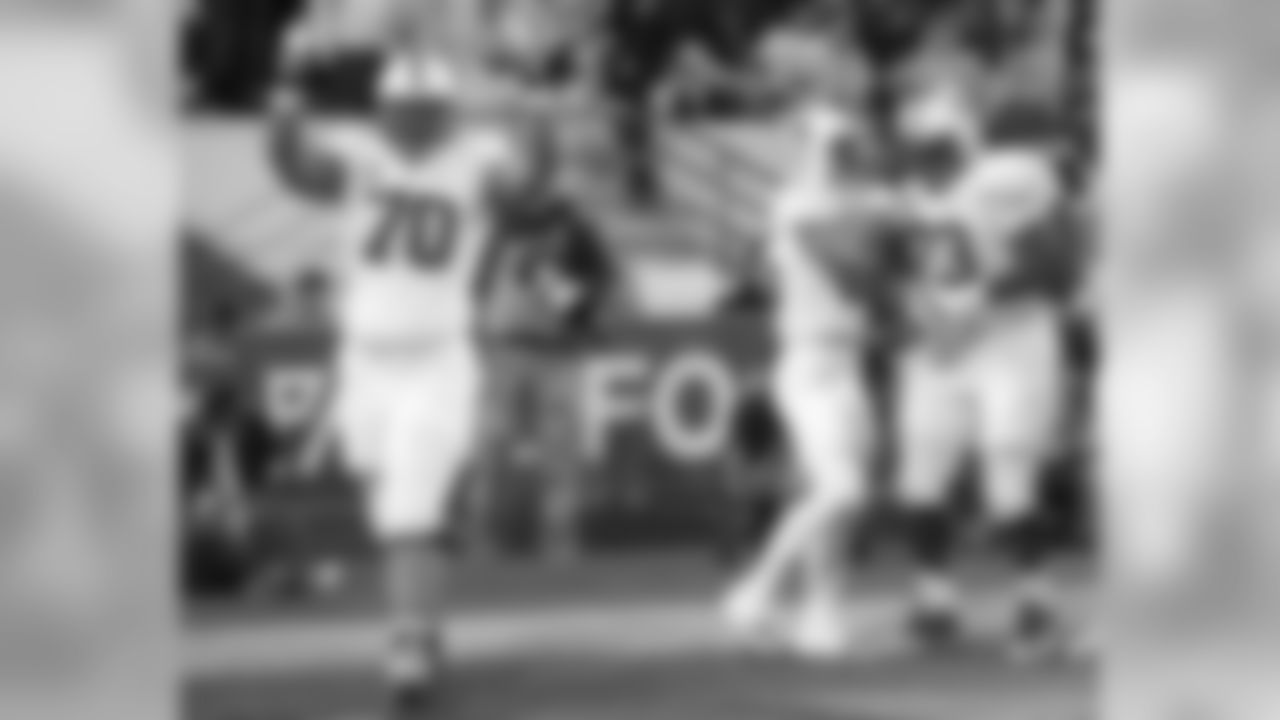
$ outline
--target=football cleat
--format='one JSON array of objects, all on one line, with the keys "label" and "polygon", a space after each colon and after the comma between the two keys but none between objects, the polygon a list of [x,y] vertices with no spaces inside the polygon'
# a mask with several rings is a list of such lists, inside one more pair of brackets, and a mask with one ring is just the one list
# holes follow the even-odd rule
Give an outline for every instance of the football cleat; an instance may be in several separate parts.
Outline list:
[{"label": "football cleat", "polygon": [[412,650],[401,648],[394,653],[388,668],[387,687],[388,713],[391,720],[419,720],[438,703],[444,681],[442,649],[438,643],[430,643],[425,647]]},{"label": "football cleat", "polygon": [[850,641],[849,630],[838,606],[805,608],[795,619],[788,635],[790,649],[802,660],[818,663],[834,662],[845,658],[850,650]]},{"label": "football cleat", "polygon": [[777,610],[768,592],[764,589],[748,582],[731,589],[721,602],[720,614],[725,624],[736,638],[749,640],[761,640],[768,636],[777,624]]}]

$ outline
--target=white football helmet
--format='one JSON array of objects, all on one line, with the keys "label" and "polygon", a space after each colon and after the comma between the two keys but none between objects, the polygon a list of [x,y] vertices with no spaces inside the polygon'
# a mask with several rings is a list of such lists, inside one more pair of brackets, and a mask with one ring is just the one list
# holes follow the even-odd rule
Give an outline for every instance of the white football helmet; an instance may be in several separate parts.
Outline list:
[{"label": "white football helmet", "polygon": [[945,187],[951,185],[966,169],[980,150],[983,140],[979,116],[976,110],[957,88],[942,88],[925,92],[909,101],[901,110],[897,120],[897,130],[901,143],[904,168],[909,178],[925,187]]},{"label": "white football helmet", "polygon": [[947,204],[954,216],[966,226],[987,238],[1009,238],[1030,229],[1051,214],[1060,202],[1064,189],[1051,157],[1032,148],[1010,148],[991,150],[978,156],[959,180]]},{"label": "white football helmet", "polygon": [[931,142],[949,142],[967,151],[975,150],[981,141],[980,119],[972,103],[967,100],[958,88],[940,88],[923,93],[906,104],[899,117],[899,133],[908,142],[920,143]]},{"label": "white football helmet", "polygon": [[460,95],[462,82],[452,65],[443,59],[429,55],[405,55],[392,58],[387,64],[379,78],[378,93],[379,102],[390,103],[406,101],[452,101]]}]

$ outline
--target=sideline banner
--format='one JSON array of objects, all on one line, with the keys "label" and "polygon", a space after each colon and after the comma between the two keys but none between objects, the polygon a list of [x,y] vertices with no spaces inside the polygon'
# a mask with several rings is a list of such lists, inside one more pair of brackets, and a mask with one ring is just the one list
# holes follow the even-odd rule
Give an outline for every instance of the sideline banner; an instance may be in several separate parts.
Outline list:
[{"label": "sideline banner", "polygon": [[[676,476],[713,471],[733,448],[736,421],[742,402],[763,391],[769,348],[763,324],[746,318],[683,323],[637,324],[618,329],[605,338],[579,351],[580,365],[571,401],[562,405],[579,416],[571,425],[578,428],[575,451],[602,480],[643,472]],[[251,392],[268,422],[283,435],[292,435],[312,426],[324,413],[332,392],[329,356],[332,341],[316,330],[281,329],[259,334],[244,349]]]}]

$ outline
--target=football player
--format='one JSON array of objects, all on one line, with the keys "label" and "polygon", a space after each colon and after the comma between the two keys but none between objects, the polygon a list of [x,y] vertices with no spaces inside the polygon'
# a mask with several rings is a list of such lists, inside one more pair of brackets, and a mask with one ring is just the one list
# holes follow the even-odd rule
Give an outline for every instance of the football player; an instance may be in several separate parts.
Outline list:
[{"label": "football player", "polygon": [[[386,675],[397,705],[410,709],[433,696],[441,670],[441,597],[446,584],[446,557],[440,543],[452,497],[475,443],[483,378],[477,338],[479,280],[495,248],[505,205],[536,182],[536,164],[508,131],[466,120],[461,84],[454,67],[436,57],[400,50],[390,58],[380,79],[374,129],[345,136],[325,136],[313,125],[299,94],[283,84],[271,106],[270,153],[281,180],[298,196],[341,212],[337,251],[340,270],[338,386],[331,423],[348,464],[364,479],[367,522],[382,551],[391,634]],[[296,70],[308,60],[305,43],[291,50],[287,69]]]},{"label": "football player", "polygon": [[[537,482],[543,549],[547,560],[562,562],[574,559],[580,552],[578,530],[580,513],[587,489],[576,407],[580,349],[594,340],[616,280],[608,246],[585,210],[550,189],[540,197],[529,197],[519,213],[511,213],[506,225],[509,232],[519,234],[521,252],[508,254],[505,267],[495,269],[494,310],[501,328],[496,349],[503,375],[494,404],[496,446],[489,456],[495,463],[514,464],[529,472]],[[502,474],[496,467],[486,480],[493,481]]]},{"label": "football player", "polygon": [[[774,286],[773,325],[778,351],[773,371],[772,393],[798,475],[798,491],[766,541],[763,550],[726,596],[723,609],[730,624],[739,631],[779,630],[803,657],[826,660],[843,654],[849,640],[843,617],[843,556],[848,532],[867,499],[869,467],[877,438],[870,389],[862,373],[868,351],[877,339],[882,225],[893,215],[893,196],[884,189],[879,142],[861,104],[830,95],[803,113],[806,143],[796,172],[776,196],[764,254]],[[792,583],[799,589],[794,614],[782,615],[783,588]]]},{"label": "football player", "polygon": [[[1020,575],[1014,638],[1041,641],[1051,628],[1051,597],[1042,573],[1048,540],[1044,518],[1039,514],[1039,481],[1057,449],[1063,376],[1060,318],[1049,278],[1055,259],[1044,244],[1056,240],[1043,232],[1061,192],[1051,159],[1035,147],[964,147],[971,135],[952,135],[958,162],[941,175],[931,166],[919,183],[914,268],[903,299],[913,335],[900,354],[897,395],[899,498],[911,519],[912,543],[918,567],[914,618],[917,631],[929,642],[948,640],[957,632],[957,591],[950,573],[954,487],[970,454],[976,455],[985,514]],[[946,123],[926,127],[925,138],[936,145],[948,142],[933,135],[947,128]],[[907,143],[919,138],[920,126],[905,128]]]}]

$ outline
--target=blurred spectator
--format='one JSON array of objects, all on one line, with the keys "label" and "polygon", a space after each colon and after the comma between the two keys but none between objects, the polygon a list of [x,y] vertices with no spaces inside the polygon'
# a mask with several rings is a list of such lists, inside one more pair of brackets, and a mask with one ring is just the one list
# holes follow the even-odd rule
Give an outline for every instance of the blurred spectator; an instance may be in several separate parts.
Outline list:
[{"label": "blurred spectator", "polygon": [[471,544],[479,548],[490,548],[497,499],[492,483],[514,472],[529,480],[541,549],[548,560],[563,561],[579,555],[581,522],[587,488],[585,460],[580,453],[576,407],[579,359],[583,350],[597,338],[614,289],[615,271],[599,230],[577,205],[549,196],[530,206],[519,220],[521,239],[529,251],[496,282],[493,302],[499,325],[490,356],[494,365],[488,448],[484,467],[473,484]]},{"label": "blurred spectator", "polygon": [[291,549],[295,544],[262,508],[281,482],[292,480],[293,450],[316,410],[311,401],[323,402],[324,395],[310,392],[312,378],[325,379],[314,373],[296,375],[306,382],[301,419],[289,414],[298,409],[290,399],[295,377],[292,352],[297,352],[304,369],[324,373],[323,338],[313,343],[311,336],[327,329],[328,282],[322,273],[304,273],[267,314],[246,317],[224,311],[202,326],[190,328],[184,343],[187,351],[180,453],[190,589],[195,592],[221,594],[288,588],[300,570]]},{"label": "blurred spectator", "polygon": [[199,0],[186,27],[183,48],[186,64],[194,76],[190,90],[199,109],[242,112],[259,106],[267,86],[266,81],[272,76],[278,44],[287,22],[301,10],[303,0]]},{"label": "blurred spectator", "polygon": [[596,52],[603,6],[591,0],[496,0],[486,16],[492,26],[487,51],[490,60],[502,70],[532,84],[561,86],[572,81],[582,81],[591,70],[592,57]]},{"label": "blurred spectator", "polygon": [[323,269],[309,268],[298,274],[291,285],[287,286],[276,298],[274,304],[258,323],[259,329],[297,329],[324,331],[332,324],[332,291],[330,276]]},{"label": "blurred spectator", "polygon": [[371,107],[374,101],[373,90],[380,61],[386,1],[366,0],[367,7],[347,0],[311,0],[289,22],[282,34],[282,42],[295,42],[300,37],[307,37],[309,45],[320,49],[307,65],[302,76],[295,78],[313,102],[330,111],[353,112]]},{"label": "blurred spectator", "polygon": [[653,102],[684,38],[681,31],[671,24],[667,0],[615,0],[609,3],[603,26],[608,53],[605,61],[603,90],[615,113],[614,125],[625,187],[634,198],[642,202],[655,202],[660,197],[659,174],[654,166],[656,149],[654,134]]},{"label": "blurred spectator", "polygon": [[949,4],[938,0],[857,0],[856,2],[832,3],[827,5],[841,5],[840,9],[849,13],[848,25],[850,42],[861,49],[872,63],[882,70],[897,66],[918,50],[941,11]]},{"label": "blurred spectator", "polygon": [[316,425],[325,413],[330,393],[331,354],[334,341],[334,327],[330,279],[324,271],[312,269],[301,273],[278,297],[274,307],[255,321],[245,334],[243,345],[245,357],[241,364],[252,406],[251,413],[263,439],[261,456],[256,459],[255,470],[263,483],[295,482],[319,478],[299,477],[302,472],[322,472],[329,469],[322,461],[313,468],[299,468],[299,455],[306,450]]},{"label": "blurred spectator", "polygon": [[183,341],[187,355],[183,377],[183,424],[180,430],[179,470],[182,475],[183,518],[187,544],[188,582],[196,592],[236,592],[249,584],[255,559],[256,514],[252,488],[254,443],[260,439],[244,411],[245,405],[233,349],[236,317],[225,313],[207,327],[193,328]]},{"label": "blurred spectator", "polygon": [[188,87],[198,110],[243,113],[259,108],[276,73],[280,46],[289,33],[309,33],[325,51],[302,82],[322,108],[352,111],[367,107],[378,56],[387,43],[390,28],[408,5],[400,0],[198,0],[184,29],[183,57],[192,77]]}]

